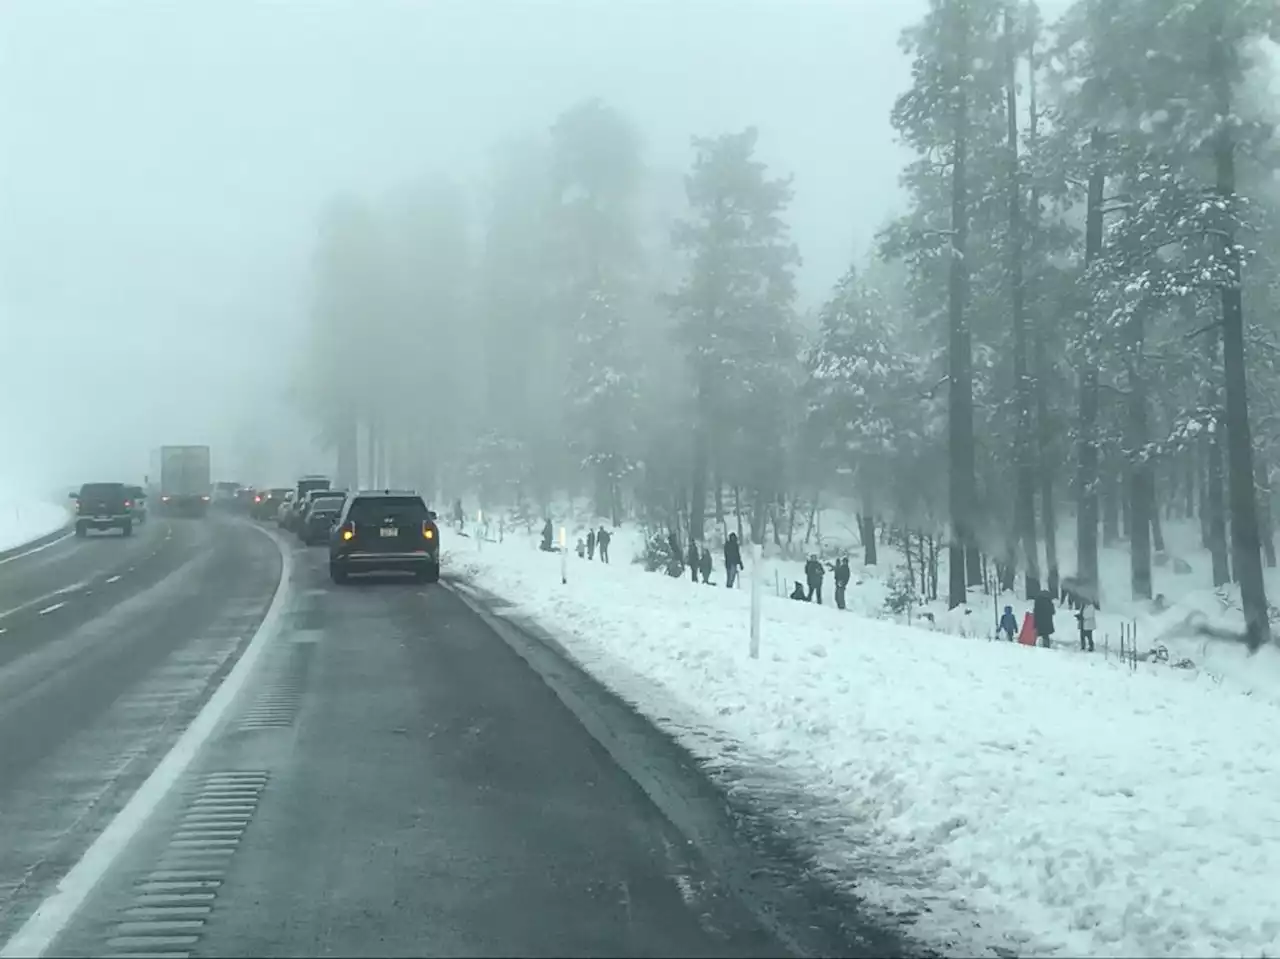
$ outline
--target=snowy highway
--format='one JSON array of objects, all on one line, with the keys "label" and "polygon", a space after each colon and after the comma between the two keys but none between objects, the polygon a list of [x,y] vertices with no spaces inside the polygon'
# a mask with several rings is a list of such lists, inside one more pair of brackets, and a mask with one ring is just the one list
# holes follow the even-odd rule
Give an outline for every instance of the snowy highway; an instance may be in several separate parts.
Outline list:
[{"label": "snowy highway", "polygon": [[[0,569],[6,631],[0,643],[0,954],[115,955],[893,955],[900,946],[865,927],[775,848],[766,854],[741,838],[728,806],[684,753],[600,687],[527,637],[521,639],[446,587],[387,581],[335,587],[327,577],[323,550],[305,550],[241,521],[152,522],[132,539],[69,540]],[[182,734],[241,655],[249,668],[237,694],[206,740],[188,751]],[[157,792],[147,778],[177,741],[185,767]],[[151,793],[156,801],[139,815],[133,794]],[[269,613],[282,571],[288,581]],[[128,819],[121,842],[109,835]]]},{"label": "snowy highway", "polygon": [[183,524],[154,520],[131,537],[66,538],[7,559],[0,568],[0,841],[0,942],[4,941],[48,894],[162,757],[209,695],[257,626],[275,587],[281,566],[277,549],[265,535],[224,524]]}]

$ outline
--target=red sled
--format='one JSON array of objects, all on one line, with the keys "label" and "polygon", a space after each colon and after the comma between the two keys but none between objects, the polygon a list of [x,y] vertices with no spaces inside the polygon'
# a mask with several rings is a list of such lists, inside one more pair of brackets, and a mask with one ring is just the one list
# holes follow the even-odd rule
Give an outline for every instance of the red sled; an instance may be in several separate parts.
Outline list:
[{"label": "red sled", "polygon": [[1024,616],[1022,627],[1017,640],[1019,644],[1033,647],[1037,645],[1037,637],[1035,628],[1033,614],[1028,611]]}]

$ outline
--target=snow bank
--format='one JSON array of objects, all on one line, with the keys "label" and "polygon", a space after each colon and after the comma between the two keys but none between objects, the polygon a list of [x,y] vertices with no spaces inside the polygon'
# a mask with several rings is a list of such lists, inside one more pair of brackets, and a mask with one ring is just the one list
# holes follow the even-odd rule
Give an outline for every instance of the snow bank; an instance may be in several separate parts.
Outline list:
[{"label": "snow bank", "polygon": [[65,525],[69,518],[69,511],[63,506],[28,497],[7,495],[0,492],[0,551],[11,549],[41,537]]},{"label": "snow bank", "polygon": [[1280,954],[1280,916],[1275,914],[1274,879],[1280,871],[1280,764],[1274,744],[1280,706],[1193,672],[1146,665],[1133,673],[1113,660],[958,638],[771,597],[764,602],[762,658],[748,658],[749,592],[704,587],[642,571],[619,549],[611,567],[570,557],[568,585],[560,585],[560,557],[539,553],[523,535],[501,544],[456,540],[445,561],[463,581],[497,594],[556,634],[580,662],[714,768],[766,763],[805,807],[794,811],[832,874],[885,913],[913,916],[911,932],[957,951],[991,953],[996,946],[1026,955],[1190,956]]}]

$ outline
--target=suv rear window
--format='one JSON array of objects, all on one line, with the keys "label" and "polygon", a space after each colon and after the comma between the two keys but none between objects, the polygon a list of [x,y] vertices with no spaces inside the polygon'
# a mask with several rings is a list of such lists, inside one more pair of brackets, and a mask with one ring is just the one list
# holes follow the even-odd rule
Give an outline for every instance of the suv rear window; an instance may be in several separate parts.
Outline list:
[{"label": "suv rear window", "polygon": [[119,483],[90,483],[82,485],[80,492],[81,498],[93,498],[104,499],[125,497],[125,487]]},{"label": "suv rear window", "polygon": [[345,499],[345,495],[339,495],[325,496],[317,495],[312,498],[313,509],[317,511],[340,511]]},{"label": "suv rear window", "polygon": [[413,496],[379,496],[377,497],[357,497],[352,503],[347,517],[348,521],[360,524],[371,524],[380,525],[390,518],[394,522],[422,522],[428,519],[427,509],[421,497]]}]

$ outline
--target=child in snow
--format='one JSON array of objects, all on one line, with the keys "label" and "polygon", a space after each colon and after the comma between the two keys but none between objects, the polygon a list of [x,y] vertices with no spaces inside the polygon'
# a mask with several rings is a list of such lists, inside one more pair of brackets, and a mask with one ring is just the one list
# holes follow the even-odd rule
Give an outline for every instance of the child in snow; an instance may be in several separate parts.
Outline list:
[{"label": "child in snow", "polygon": [[1094,632],[1096,628],[1096,608],[1092,602],[1086,599],[1077,615],[1080,626],[1080,641],[1081,651],[1095,652],[1094,637]]},{"label": "child in snow", "polygon": [[795,581],[795,587],[793,591],[790,595],[790,599],[804,602],[809,601],[806,593],[804,584],[799,581]]},{"label": "child in snow", "polygon": [[1011,606],[1006,605],[999,622],[999,630],[1005,634],[1008,641],[1013,642],[1018,629],[1017,621]]}]

